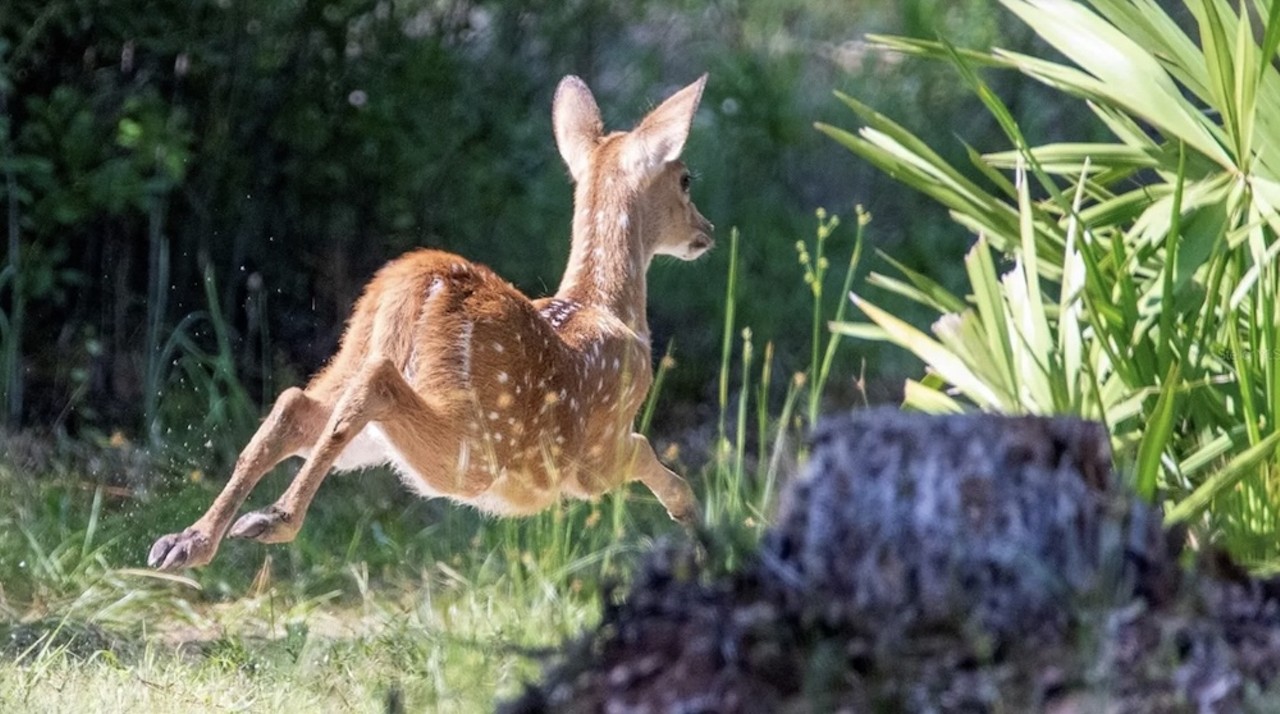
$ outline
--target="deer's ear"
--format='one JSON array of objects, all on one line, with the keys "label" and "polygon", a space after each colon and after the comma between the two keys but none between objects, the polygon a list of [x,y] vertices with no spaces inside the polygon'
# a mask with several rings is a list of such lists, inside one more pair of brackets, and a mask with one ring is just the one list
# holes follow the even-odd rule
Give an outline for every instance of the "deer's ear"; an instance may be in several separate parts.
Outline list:
[{"label": "deer's ear", "polygon": [[647,115],[633,131],[627,134],[623,160],[628,168],[646,178],[661,170],[666,164],[679,158],[687,139],[693,117],[698,107],[707,77],[706,73],[697,80],[670,97]]},{"label": "deer's ear", "polygon": [[587,170],[591,153],[603,133],[603,126],[598,107],[590,90],[580,78],[571,75],[565,77],[558,86],[553,101],[553,128],[558,148],[575,182],[580,181]]}]

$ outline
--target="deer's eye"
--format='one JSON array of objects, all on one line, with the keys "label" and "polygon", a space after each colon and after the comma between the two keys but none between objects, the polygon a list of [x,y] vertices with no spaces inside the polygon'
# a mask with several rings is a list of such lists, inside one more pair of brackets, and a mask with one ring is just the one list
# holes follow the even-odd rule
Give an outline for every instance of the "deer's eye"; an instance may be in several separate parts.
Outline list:
[{"label": "deer's eye", "polygon": [[688,192],[691,186],[692,180],[691,174],[687,173],[682,174],[680,180],[680,186],[683,191]]}]

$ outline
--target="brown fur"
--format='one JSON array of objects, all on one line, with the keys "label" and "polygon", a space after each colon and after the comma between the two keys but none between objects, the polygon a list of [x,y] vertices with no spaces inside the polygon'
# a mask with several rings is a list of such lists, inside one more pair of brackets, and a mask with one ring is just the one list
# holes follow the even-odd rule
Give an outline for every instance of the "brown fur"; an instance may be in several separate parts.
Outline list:
[{"label": "brown fur", "polygon": [[230,481],[206,513],[187,530],[159,538],[148,555],[151,566],[167,569],[208,563],[249,491],[272,466],[294,454],[308,458],[290,486],[273,506],[243,515],[230,529],[230,536],[280,543],[293,539],[321,482],[330,471],[390,462],[425,495],[447,497],[496,514],[531,514],[564,497],[592,498],[631,479],[645,482],[677,521],[694,521],[698,506],[686,482],[659,462],[645,438],[630,429],[652,380],[648,326],[645,314],[645,270],[657,252],[692,260],[711,246],[711,226],[688,198],[688,172],[679,159],[706,77],[678,92],[647,116],[633,132],[603,135],[598,109],[585,83],[568,76],[557,90],[553,113],[557,143],[577,185],[570,262],[556,297],[531,300],[487,268],[442,251],[416,250],[389,263],[374,276],[357,302],[336,356],[302,389],[287,389],[239,458]]}]

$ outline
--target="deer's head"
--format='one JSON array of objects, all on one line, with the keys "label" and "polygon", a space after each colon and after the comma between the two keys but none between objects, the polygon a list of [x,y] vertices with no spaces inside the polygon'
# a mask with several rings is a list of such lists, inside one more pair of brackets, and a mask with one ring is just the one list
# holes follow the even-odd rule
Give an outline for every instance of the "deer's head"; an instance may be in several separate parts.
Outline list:
[{"label": "deer's head", "polygon": [[[553,122],[557,144],[575,182],[575,236],[589,230],[598,233],[621,233],[636,241],[645,261],[657,254],[671,255],[684,260],[695,260],[713,246],[713,226],[698,210],[690,198],[691,174],[680,158],[706,81],[706,74],[653,109],[632,131],[604,134],[598,106],[585,83],[572,75],[561,80],[553,104]],[[615,225],[598,225],[602,221],[612,221]]]}]

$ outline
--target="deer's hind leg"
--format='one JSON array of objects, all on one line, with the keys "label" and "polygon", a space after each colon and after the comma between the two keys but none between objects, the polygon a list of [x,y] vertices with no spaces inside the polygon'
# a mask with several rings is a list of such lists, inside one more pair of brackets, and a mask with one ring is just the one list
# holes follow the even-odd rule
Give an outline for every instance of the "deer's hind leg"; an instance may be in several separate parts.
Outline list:
[{"label": "deer's hind leg", "polygon": [[396,433],[412,433],[415,438],[389,444],[424,477],[432,478],[431,485],[444,496],[470,491],[464,482],[449,479],[457,470],[457,419],[444,409],[429,404],[408,383],[390,359],[379,357],[370,360],[349,384],[339,399],[307,461],[288,488],[272,506],[244,514],[232,527],[230,537],[250,538],[265,543],[290,542],[300,530],[307,511],[321,484],[342,452],[358,434],[372,425],[381,429],[381,424],[393,426]]},{"label": "deer's hind leg", "polygon": [[270,413],[237,459],[231,478],[205,514],[190,527],[179,533],[166,535],[157,540],[149,552],[148,563],[151,567],[167,570],[204,565],[213,558],[232,518],[264,474],[281,461],[304,450],[316,441],[331,410],[331,403],[295,387],[287,390],[278,397]]},{"label": "deer's hind leg", "polygon": [[[359,343],[389,348],[392,354],[379,350],[365,357],[346,374],[353,374],[336,388],[342,390],[305,463],[285,492],[269,507],[244,514],[231,528],[230,536],[274,543],[291,541],[299,531],[307,511],[323,481],[351,441],[367,429],[375,433],[369,436],[384,441],[390,460],[411,462],[422,477],[446,478],[456,472],[453,459],[458,451],[459,394],[464,392],[469,380],[471,323],[462,318],[459,307],[465,292],[452,290],[452,281],[429,264],[414,280],[405,283],[400,294],[385,293],[376,319],[359,324],[366,333]],[[394,425],[394,431],[411,435],[392,444],[381,424]],[[414,302],[424,293],[427,299],[422,313]],[[407,380],[405,371],[417,374],[413,386]],[[446,495],[451,491],[436,489]]]}]

